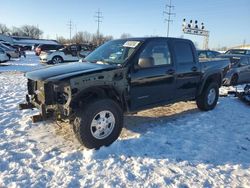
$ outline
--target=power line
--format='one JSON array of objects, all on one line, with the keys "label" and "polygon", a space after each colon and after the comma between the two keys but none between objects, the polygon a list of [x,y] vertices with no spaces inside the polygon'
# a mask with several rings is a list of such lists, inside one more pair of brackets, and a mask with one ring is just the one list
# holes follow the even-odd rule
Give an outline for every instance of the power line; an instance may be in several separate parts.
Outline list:
[{"label": "power line", "polygon": [[103,16],[102,15],[102,11],[101,13],[99,8],[98,11],[97,11],[95,16],[97,24],[97,30],[98,44],[99,46],[100,32],[100,23],[102,22]]},{"label": "power line", "polygon": [[171,18],[171,16],[175,15],[176,14],[172,12],[172,10],[174,7],[173,5],[172,7],[172,2],[173,1],[169,0],[169,4],[166,4],[165,9],[166,7],[166,10],[162,12],[165,14],[166,14],[167,18],[165,18],[165,22],[167,22],[167,38],[169,36],[169,32],[170,22],[174,22],[173,21]]}]

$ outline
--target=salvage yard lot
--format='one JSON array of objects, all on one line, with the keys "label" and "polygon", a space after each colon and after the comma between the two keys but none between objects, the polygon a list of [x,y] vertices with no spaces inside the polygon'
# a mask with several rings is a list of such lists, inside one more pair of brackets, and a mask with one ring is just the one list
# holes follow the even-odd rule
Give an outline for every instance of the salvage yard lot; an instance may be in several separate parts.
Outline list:
[{"label": "salvage yard lot", "polygon": [[25,101],[26,87],[26,79],[22,73],[13,71],[26,71],[40,66],[37,58],[32,54],[28,54],[27,59],[22,58],[0,67],[0,186],[14,187],[18,186],[23,187],[85,187],[100,187],[104,186],[111,187],[211,187],[227,186],[234,187],[250,187],[250,138],[249,107],[232,96],[219,99],[218,105],[214,110],[207,112],[202,112],[198,110],[194,102],[182,102],[166,107],[162,107],[144,111],[134,115],[126,116],[125,121],[125,127],[119,139],[109,147],[103,147],[98,150],[87,150],[80,145],[74,137],[69,126],[57,124],[49,121],[41,123],[32,124],[29,116],[38,112],[36,111],[18,111],[18,104]]}]

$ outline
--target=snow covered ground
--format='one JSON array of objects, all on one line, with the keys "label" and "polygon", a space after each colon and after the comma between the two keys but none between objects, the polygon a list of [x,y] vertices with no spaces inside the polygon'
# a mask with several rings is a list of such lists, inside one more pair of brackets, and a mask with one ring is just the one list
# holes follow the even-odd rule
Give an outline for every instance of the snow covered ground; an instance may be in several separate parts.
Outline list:
[{"label": "snow covered ground", "polygon": [[194,102],[182,102],[170,106],[157,108],[141,112],[135,115],[127,116],[125,120],[125,127],[120,138],[109,147],[104,147],[97,151],[84,149],[74,137],[68,125],[58,125],[52,122],[47,122],[32,124],[29,116],[38,112],[28,110],[18,111],[18,103],[24,102],[26,90],[26,80],[22,73],[13,70],[26,71],[41,66],[38,62],[38,58],[30,53],[26,59],[22,58],[8,63],[8,66],[0,66],[0,187],[135,187],[250,187],[250,129],[249,116],[250,108],[233,96],[219,99],[219,103],[215,110],[205,113],[198,110]]}]

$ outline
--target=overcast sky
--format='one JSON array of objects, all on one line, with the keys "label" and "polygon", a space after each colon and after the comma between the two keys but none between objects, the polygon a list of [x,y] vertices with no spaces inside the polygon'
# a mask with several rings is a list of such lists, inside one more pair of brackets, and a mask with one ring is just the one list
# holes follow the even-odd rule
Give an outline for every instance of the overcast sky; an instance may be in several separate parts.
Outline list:
[{"label": "overcast sky", "polygon": [[[103,17],[100,27],[101,32],[105,35],[112,35],[118,39],[122,33],[130,33],[133,37],[149,36],[151,35],[166,36],[167,30],[167,25],[164,21],[164,17],[163,12],[169,0],[44,0],[40,1],[30,0],[1,0],[0,5],[0,23],[6,24],[9,27],[15,26],[18,27],[25,24],[38,25],[40,29],[44,31],[43,37],[48,37],[54,39],[58,36],[63,36],[69,39],[69,29],[67,25],[71,19],[73,23],[73,34],[77,31],[88,31],[92,33],[97,32],[97,25],[94,16],[99,7]],[[210,37],[209,44],[210,48],[214,48],[228,46],[228,47],[243,44],[245,42],[250,44],[250,0],[185,0],[171,0],[175,7],[173,11],[176,15],[172,17],[173,21],[170,25],[170,36],[177,37],[183,36],[192,40],[202,47],[203,38],[198,36],[194,37],[182,34],[182,22],[183,18],[195,20],[196,19],[200,22],[204,22],[206,27],[210,32]]]}]

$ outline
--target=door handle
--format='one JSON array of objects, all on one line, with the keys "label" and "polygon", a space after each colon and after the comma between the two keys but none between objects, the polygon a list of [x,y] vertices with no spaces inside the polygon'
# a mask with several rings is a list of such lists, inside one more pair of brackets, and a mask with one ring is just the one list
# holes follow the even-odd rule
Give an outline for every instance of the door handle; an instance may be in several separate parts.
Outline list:
[{"label": "door handle", "polygon": [[174,69],[170,69],[165,73],[172,75],[176,72],[175,71]]},{"label": "door handle", "polygon": [[196,72],[198,70],[197,67],[195,67],[195,66],[190,69],[194,72]]}]

